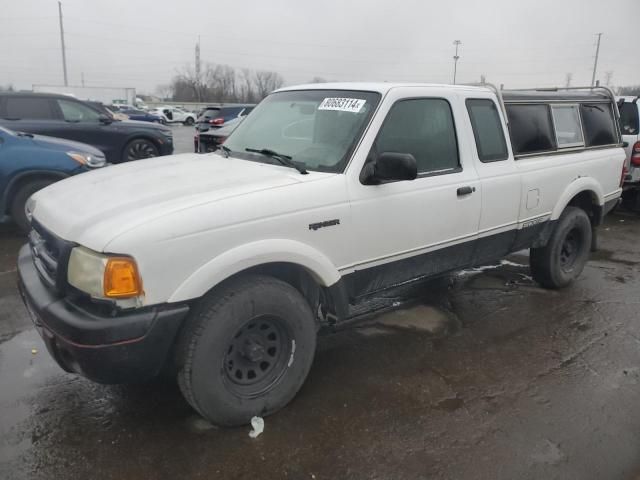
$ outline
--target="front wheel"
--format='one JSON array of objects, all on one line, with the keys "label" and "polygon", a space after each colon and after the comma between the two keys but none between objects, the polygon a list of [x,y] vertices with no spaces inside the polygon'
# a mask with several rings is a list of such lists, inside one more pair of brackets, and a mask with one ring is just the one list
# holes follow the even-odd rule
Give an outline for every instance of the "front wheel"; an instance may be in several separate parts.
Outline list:
[{"label": "front wheel", "polygon": [[228,426],[247,424],[253,416],[266,416],[275,412],[290,402],[302,385],[310,369],[314,357],[316,344],[316,327],[312,310],[302,295],[291,285],[271,277],[248,275],[234,280],[203,298],[201,304],[192,312],[182,333],[177,354],[178,370],[178,382],[185,398],[202,416],[217,425]]},{"label": "front wheel", "polygon": [[592,229],[590,220],[585,211],[576,207],[567,207],[559,218],[546,246],[539,248],[530,248],[530,265],[533,279],[546,288],[555,289],[567,286],[581,274],[588,260],[592,241]]},{"label": "front wheel", "polygon": [[122,162],[131,161],[159,156],[158,148],[150,140],[144,139],[136,139],[129,142],[125,147]]}]

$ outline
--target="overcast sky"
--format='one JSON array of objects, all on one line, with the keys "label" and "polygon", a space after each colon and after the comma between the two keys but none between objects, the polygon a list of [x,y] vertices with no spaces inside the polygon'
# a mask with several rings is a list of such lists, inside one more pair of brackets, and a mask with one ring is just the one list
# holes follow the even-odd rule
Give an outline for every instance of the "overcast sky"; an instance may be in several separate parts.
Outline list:
[{"label": "overcast sky", "polygon": [[[63,0],[69,85],[80,85],[83,71],[86,86],[135,87],[139,93],[153,93],[157,85],[168,83],[177,70],[194,61],[194,47],[200,35],[202,61],[246,68],[278,71],[288,84],[304,83],[317,75],[330,80],[374,80],[448,83],[452,82],[454,40],[461,39],[458,82],[477,82],[484,73],[489,81],[511,87],[564,85],[567,73],[572,73],[574,85],[590,84],[597,32],[603,32],[597,76],[604,83],[607,72],[612,72],[611,85],[640,84],[639,24],[640,0],[439,0],[214,0]],[[57,0],[0,0],[0,84],[30,89],[33,84],[63,85]]]}]

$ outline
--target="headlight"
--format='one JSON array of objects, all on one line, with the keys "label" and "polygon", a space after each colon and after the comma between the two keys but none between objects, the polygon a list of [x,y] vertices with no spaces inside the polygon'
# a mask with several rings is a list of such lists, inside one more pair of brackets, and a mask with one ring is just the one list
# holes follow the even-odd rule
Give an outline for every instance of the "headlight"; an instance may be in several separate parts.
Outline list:
[{"label": "headlight", "polygon": [[69,284],[95,298],[109,298],[118,299],[138,297],[143,294],[142,283],[135,260],[131,257],[107,255],[95,252],[84,247],[74,247],[70,255],[67,275]]},{"label": "headlight", "polygon": [[170,139],[173,137],[173,132],[170,130],[163,130],[165,129],[161,130],[161,134],[166,137]]},{"label": "headlight", "polygon": [[85,165],[91,168],[97,168],[105,166],[106,161],[104,156],[97,156],[86,153],[76,152],[67,152],[67,155],[82,165]]}]

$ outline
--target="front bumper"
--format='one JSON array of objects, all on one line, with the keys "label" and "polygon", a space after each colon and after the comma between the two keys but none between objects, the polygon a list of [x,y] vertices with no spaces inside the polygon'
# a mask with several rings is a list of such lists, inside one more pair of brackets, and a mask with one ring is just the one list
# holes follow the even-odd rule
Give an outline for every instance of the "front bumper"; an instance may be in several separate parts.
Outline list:
[{"label": "front bumper", "polygon": [[18,285],[22,298],[37,329],[43,339],[50,354],[64,370],[80,374],[98,383],[129,383],[142,381],[156,376],[166,364],[179,329],[189,310],[189,306],[168,304],[109,315],[92,311],[54,293],[45,286],[36,270],[29,245],[21,247],[18,259]]}]

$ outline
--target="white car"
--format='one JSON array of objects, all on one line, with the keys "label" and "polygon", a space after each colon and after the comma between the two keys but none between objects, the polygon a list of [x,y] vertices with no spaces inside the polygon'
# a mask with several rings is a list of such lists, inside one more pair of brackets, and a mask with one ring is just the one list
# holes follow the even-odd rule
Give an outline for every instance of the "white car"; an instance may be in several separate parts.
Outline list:
[{"label": "white car", "polygon": [[503,92],[486,87],[377,83],[336,83],[285,88],[267,96],[214,153],[180,155],[133,162],[70,178],[36,193],[27,206],[33,229],[19,256],[19,284],[24,300],[53,356],[63,368],[102,383],[139,381],[154,376],[167,367],[176,371],[183,396],[202,415],[218,425],[242,425],[255,415],[266,416],[285,406],[301,387],[313,363],[318,328],[352,319],[370,307],[370,297],[395,286],[490,262],[529,247],[532,275],[544,288],[564,288],[580,274],[595,244],[595,231],[620,196],[624,159],[614,98],[608,89],[555,91]]},{"label": "white car", "polygon": [[150,109],[149,113],[160,116],[166,123],[182,123],[188,126],[194,125],[196,118],[196,113],[186,111],[179,107],[171,106],[163,106]]}]

